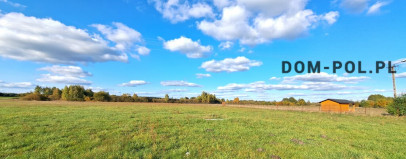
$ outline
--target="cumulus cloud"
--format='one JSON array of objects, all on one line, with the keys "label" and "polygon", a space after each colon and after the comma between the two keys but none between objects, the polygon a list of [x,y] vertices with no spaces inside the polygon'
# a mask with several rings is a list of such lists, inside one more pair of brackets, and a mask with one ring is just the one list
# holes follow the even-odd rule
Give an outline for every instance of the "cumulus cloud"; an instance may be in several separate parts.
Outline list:
[{"label": "cumulus cloud", "polygon": [[299,81],[318,82],[338,82],[355,83],[369,79],[371,78],[365,76],[353,77],[341,77],[335,74],[330,74],[323,72],[320,73],[310,73],[302,75],[297,75],[288,77],[284,77],[283,83],[291,83]]},{"label": "cumulus cloud", "polygon": [[[162,14],[164,18],[170,19],[174,23],[186,20],[190,18],[209,17],[202,20],[198,19],[197,28],[205,34],[222,41],[231,41],[236,40],[245,45],[254,45],[269,42],[276,39],[295,39],[306,34],[310,29],[314,28],[322,21],[327,21],[328,24],[334,24],[339,16],[338,12],[333,11],[322,14],[316,14],[311,10],[306,8],[308,0],[214,0],[212,4],[217,8],[213,11],[212,7],[199,1],[177,0],[170,0],[163,2],[160,0],[155,0],[155,8]],[[191,16],[189,12],[195,7],[193,6],[201,6],[198,13],[199,16]]]},{"label": "cumulus cloud", "polygon": [[369,8],[367,12],[367,14],[374,14],[379,13],[381,8],[384,6],[388,5],[390,3],[388,2],[378,1],[370,7]]},{"label": "cumulus cloud", "polygon": [[237,0],[229,6],[222,8],[221,18],[213,21],[205,20],[198,23],[198,27],[202,32],[215,38],[218,40],[239,40],[240,44],[254,45],[269,42],[275,39],[295,39],[307,33],[307,31],[316,26],[319,21],[326,21],[330,24],[335,23],[338,17],[338,12],[329,12],[323,15],[317,15],[311,10],[305,8],[308,0],[254,0]]},{"label": "cumulus cloud", "polygon": [[176,51],[185,54],[189,58],[200,58],[205,57],[212,51],[212,47],[210,46],[204,46],[200,44],[200,41],[193,41],[189,38],[182,36],[180,38],[167,41],[164,41],[164,48],[170,51],[174,52]]},{"label": "cumulus cloud", "polygon": [[149,55],[150,51],[151,50],[143,46],[138,46],[137,49],[138,54],[143,55]]},{"label": "cumulus cloud", "polygon": [[199,78],[211,77],[211,74],[207,74],[198,73],[197,72],[196,77]]},{"label": "cumulus cloud", "polygon": [[202,68],[209,72],[233,72],[244,71],[248,70],[252,67],[261,66],[262,64],[262,62],[254,60],[251,60],[243,56],[239,56],[241,57],[233,58],[227,58],[223,60],[219,61],[213,60],[202,63],[201,68]]},{"label": "cumulus cloud", "polygon": [[91,25],[101,32],[109,40],[116,43],[116,48],[120,50],[125,50],[136,42],[140,42],[142,41],[141,34],[137,31],[128,27],[129,26],[123,25],[125,24],[115,22],[114,24],[113,22],[114,29],[113,27],[100,24],[95,24]]},{"label": "cumulus cloud", "polygon": [[327,13],[324,15],[323,14],[323,19],[324,19],[326,20],[328,24],[334,24],[337,20],[339,16],[339,12],[335,11]]},{"label": "cumulus cloud", "polygon": [[[113,61],[127,62],[128,58],[127,53],[133,52],[134,43],[138,43],[142,41],[140,33],[128,27],[121,23],[113,23],[115,28],[99,24],[91,25],[98,29],[105,37],[105,40],[101,35],[94,33],[90,33],[86,30],[77,28],[73,26],[68,26],[58,21],[48,18],[39,18],[26,16],[20,13],[9,13],[0,16],[0,56],[7,58],[18,60],[65,64]],[[143,51],[140,55],[146,54],[145,49]]]},{"label": "cumulus cloud", "polygon": [[401,73],[395,74],[395,77],[400,78],[406,78],[406,72]]},{"label": "cumulus cloud", "polygon": [[192,87],[200,87],[202,86],[194,83],[192,83],[185,81],[163,81],[162,80],[161,85],[166,86],[177,86]]},{"label": "cumulus cloud", "polygon": [[233,46],[234,43],[230,41],[225,41],[227,42],[221,42],[218,47],[222,49],[222,50],[229,49]]},{"label": "cumulus cloud", "polygon": [[42,77],[36,80],[39,82],[48,83],[57,83],[64,84],[81,85],[90,85],[92,82],[86,80],[78,77],[70,76],[56,75],[46,74],[42,74]]},{"label": "cumulus cloud", "polygon": [[172,0],[165,1],[161,0],[152,0],[154,1],[156,10],[160,12],[163,16],[165,18],[169,20],[173,23],[175,23],[187,20],[191,18],[193,18],[214,17],[214,14],[211,6],[205,3],[203,3],[199,2],[191,5],[188,1]]},{"label": "cumulus cloud", "polygon": [[115,22],[114,21],[113,26],[109,26],[100,24],[96,24],[90,25],[94,27],[99,31],[109,40],[115,43],[115,48],[123,52],[131,52],[134,48],[138,54],[141,55],[148,55],[150,51],[149,49],[144,46],[140,46],[136,44],[139,43],[143,42],[142,35],[137,31],[121,23]]},{"label": "cumulus cloud", "polygon": [[58,21],[47,18],[42,19],[34,17],[29,17],[19,13],[9,13],[4,15],[0,15],[0,56],[18,60],[25,60],[41,62],[58,63],[93,62],[116,61],[127,62],[127,55],[112,47],[109,47],[106,41],[99,36],[92,36],[84,30],[76,28],[72,26],[67,26]]},{"label": "cumulus cloud", "polygon": [[92,74],[88,72],[77,66],[68,66],[52,65],[54,66],[49,66],[37,69],[41,71],[45,71],[50,72],[47,74],[43,74],[41,75],[42,77],[36,80],[39,82],[48,83],[73,84],[86,85],[90,85],[92,82],[82,78],[92,76]]},{"label": "cumulus cloud", "polygon": [[0,82],[0,87],[3,88],[29,88],[33,87],[33,84],[30,82],[19,82],[9,83],[1,81]]},{"label": "cumulus cloud", "polygon": [[124,83],[120,84],[120,86],[125,87],[134,87],[142,85],[148,84],[148,82],[141,80],[132,80],[127,83]]},{"label": "cumulus cloud", "polygon": [[92,76],[92,74],[83,70],[81,67],[75,66],[68,66],[52,65],[54,66],[49,66],[38,69],[38,70],[47,71],[54,74],[68,76],[83,77]]}]

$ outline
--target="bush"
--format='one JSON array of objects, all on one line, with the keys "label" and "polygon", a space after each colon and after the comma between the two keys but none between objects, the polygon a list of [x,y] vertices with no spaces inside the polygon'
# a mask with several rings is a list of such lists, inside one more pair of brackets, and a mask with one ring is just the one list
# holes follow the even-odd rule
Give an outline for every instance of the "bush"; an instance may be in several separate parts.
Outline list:
[{"label": "bush", "polygon": [[22,100],[26,100],[30,101],[34,100],[35,101],[44,101],[48,100],[48,98],[42,95],[34,93],[29,93],[31,94],[28,94],[23,97],[22,96]]},{"label": "bush", "polygon": [[111,98],[108,92],[101,91],[94,94],[94,100],[96,101],[107,102],[111,100]]},{"label": "bush", "polygon": [[403,95],[403,96],[396,98],[392,101],[394,102],[390,104],[387,108],[388,113],[393,115],[402,116],[406,115],[406,95]]}]

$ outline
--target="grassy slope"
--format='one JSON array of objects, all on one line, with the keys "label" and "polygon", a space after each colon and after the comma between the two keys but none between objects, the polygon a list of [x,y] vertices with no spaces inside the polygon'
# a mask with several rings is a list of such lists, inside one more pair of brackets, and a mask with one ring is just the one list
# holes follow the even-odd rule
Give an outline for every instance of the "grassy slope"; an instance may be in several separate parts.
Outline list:
[{"label": "grassy slope", "polygon": [[[79,103],[57,102],[28,102],[6,101],[2,100],[0,104],[0,158],[9,157],[19,158],[23,157],[42,158],[56,157],[93,158],[119,157],[132,158],[163,158],[186,157],[186,152],[190,152],[189,158],[233,158],[269,158],[272,154],[285,158],[401,158],[406,156],[406,125],[405,118],[356,116],[335,114],[297,112],[213,106],[164,105],[160,104],[110,103]],[[206,121],[208,118],[220,118],[225,120]]]}]

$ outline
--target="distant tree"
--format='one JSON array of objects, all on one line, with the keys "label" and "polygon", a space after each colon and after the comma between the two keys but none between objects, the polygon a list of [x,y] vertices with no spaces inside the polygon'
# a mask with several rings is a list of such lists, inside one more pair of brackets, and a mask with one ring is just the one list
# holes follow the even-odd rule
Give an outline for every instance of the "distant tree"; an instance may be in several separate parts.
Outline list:
[{"label": "distant tree", "polygon": [[132,97],[134,100],[134,102],[138,102],[139,101],[138,96],[137,94],[133,94],[133,97]]},{"label": "distant tree", "polygon": [[134,102],[134,100],[131,96],[130,94],[124,94],[119,98],[121,98],[121,102]]},{"label": "distant tree", "polygon": [[52,91],[52,95],[51,95],[48,97],[52,100],[60,100],[61,98],[61,91],[57,88],[54,87]]},{"label": "distant tree", "polygon": [[85,91],[83,87],[84,86],[76,85],[72,85],[74,86],[69,86],[69,93],[70,101],[84,101],[84,91]]},{"label": "distant tree", "polygon": [[169,101],[169,96],[170,95],[166,94],[164,100],[165,98],[165,102],[168,103]]},{"label": "distant tree", "polygon": [[51,96],[53,92],[51,88],[47,87],[43,88],[42,87],[41,94],[44,95],[46,97],[50,96],[50,94]]},{"label": "distant tree", "polygon": [[370,107],[379,107],[384,108],[388,106],[388,105],[392,103],[393,99],[392,97],[386,97],[382,95],[378,94],[373,94],[368,97],[368,101],[373,101],[374,103],[375,104]]},{"label": "distant tree", "polygon": [[84,96],[85,88],[84,90],[83,86],[77,85],[73,85],[71,86],[65,86],[63,90],[62,91],[61,97],[63,100],[72,101],[84,101],[85,94]]},{"label": "distant tree", "polygon": [[300,99],[297,101],[297,105],[302,106],[306,105],[306,101],[304,99]]},{"label": "distant tree", "polygon": [[37,85],[34,90],[34,94],[41,94],[42,90],[42,88],[41,87]]},{"label": "distant tree", "polygon": [[62,91],[61,98],[63,100],[68,100],[69,98],[69,87],[67,86],[66,85]]},{"label": "distant tree", "polygon": [[92,98],[94,96],[94,92],[90,89],[86,89],[84,92],[84,94],[87,98],[88,97]]},{"label": "distant tree", "polygon": [[240,100],[239,101],[239,97],[235,97],[237,98],[234,98],[233,103],[238,104],[239,104]]},{"label": "distant tree", "polygon": [[100,91],[101,92],[94,93],[94,100],[96,101],[107,102],[111,100],[110,96],[108,92]]},{"label": "distant tree", "polygon": [[362,100],[360,103],[360,107],[373,107],[375,104],[375,102],[371,100]]},{"label": "distant tree", "polygon": [[375,102],[382,99],[386,99],[386,97],[382,95],[378,94],[372,94],[374,95],[370,95],[368,98],[368,100],[375,101]]}]

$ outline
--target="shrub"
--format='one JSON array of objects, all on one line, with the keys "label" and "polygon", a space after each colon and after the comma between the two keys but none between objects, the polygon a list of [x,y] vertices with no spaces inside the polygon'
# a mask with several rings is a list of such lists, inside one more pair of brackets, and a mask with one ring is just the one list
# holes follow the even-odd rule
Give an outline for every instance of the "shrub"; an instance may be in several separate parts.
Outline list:
[{"label": "shrub", "polygon": [[393,101],[387,108],[388,113],[393,115],[402,116],[406,115],[406,95],[404,95],[400,97],[394,99]]},{"label": "shrub", "polygon": [[22,99],[22,100],[26,100],[30,101],[34,100],[35,101],[44,101],[48,100],[48,98],[40,94],[32,93],[25,95]]},{"label": "shrub", "polygon": [[107,102],[111,100],[111,98],[108,92],[101,91],[94,94],[94,100],[96,101]]},{"label": "shrub", "polygon": [[86,96],[84,99],[86,101],[92,101],[91,97]]}]

